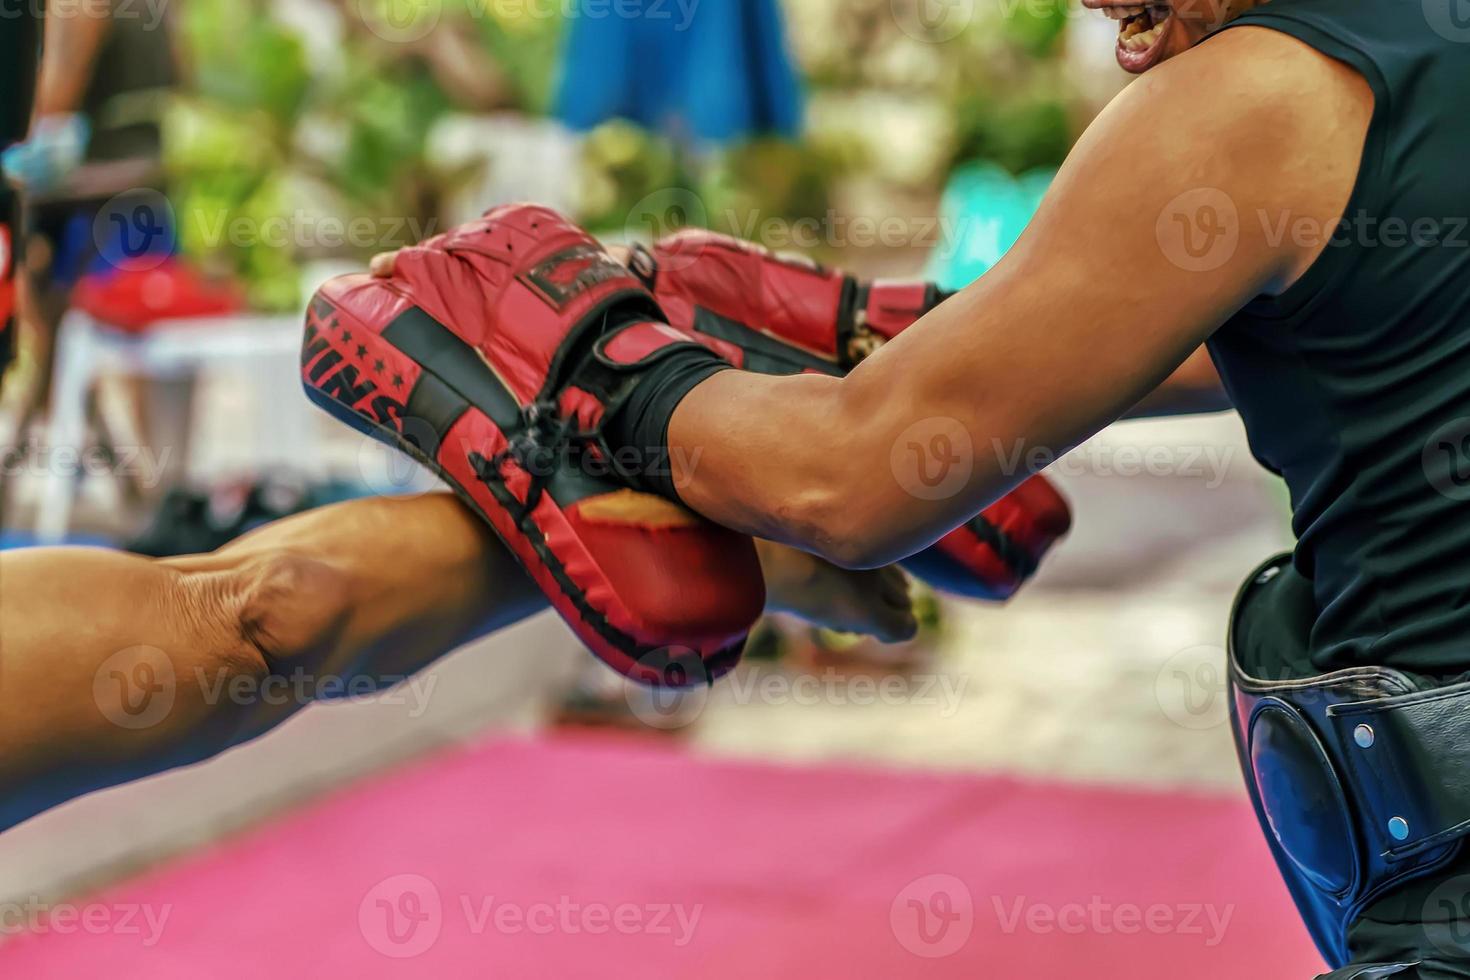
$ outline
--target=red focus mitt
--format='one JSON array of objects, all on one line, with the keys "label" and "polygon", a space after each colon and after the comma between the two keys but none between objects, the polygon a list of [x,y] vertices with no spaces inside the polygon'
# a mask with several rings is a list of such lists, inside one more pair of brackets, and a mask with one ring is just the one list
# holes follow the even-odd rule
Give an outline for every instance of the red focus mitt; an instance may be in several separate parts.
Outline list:
[{"label": "red focus mitt", "polygon": [[751,539],[710,523],[668,500],[627,489],[598,451],[597,428],[644,368],[675,347],[692,347],[689,337],[663,324],[648,290],[585,233],[549,209],[515,204],[398,253],[392,277],[345,276],[325,283],[310,303],[302,361],[305,390],[316,403],[349,424],[406,452],[444,479],[493,529],[588,647],[613,668],[644,683],[674,685],[708,682],[733,667],[765,602],[761,573]]},{"label": "red focus mitt", "polygon": [[[932,284],[881,280],[868,283],[802,259],[779,256],[760,246],[704,230],[688,229],[656,241],[651,250],[635,247],[629,264],[651,289],[671,324],[694,334],[736,366],[759,373],[792,374],[810,371],[841,376],[950,295]],[[1037,474],[928,549],[901,562],[919,577],[947,591],[976,598],[1005,600],[1033,575],[1046,551],[1070,529],[1070,508],[1048,479]]]}]

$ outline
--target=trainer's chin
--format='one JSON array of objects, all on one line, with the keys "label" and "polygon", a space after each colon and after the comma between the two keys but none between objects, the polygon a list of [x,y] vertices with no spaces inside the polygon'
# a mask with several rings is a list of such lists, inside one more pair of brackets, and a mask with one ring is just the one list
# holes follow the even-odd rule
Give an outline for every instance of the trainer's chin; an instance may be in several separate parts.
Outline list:
[{"label": "trainer's chin", "polygon": [[1120,36],[1116,48],[1117,63],[1126,71],[1135,74],[1144,72],[1189,46],[1178,16],[1172,14],[1157,28],[1157,36],[1145,47],[1129,47]]}]

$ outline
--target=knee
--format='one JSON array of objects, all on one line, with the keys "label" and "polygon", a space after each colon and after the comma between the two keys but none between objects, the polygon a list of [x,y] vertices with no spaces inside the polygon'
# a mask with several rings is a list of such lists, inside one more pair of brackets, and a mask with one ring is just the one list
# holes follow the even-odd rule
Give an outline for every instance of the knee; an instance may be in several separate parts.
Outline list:
[{"label": "knee", "polygon": [[347,587],[344,574],[325,562],[285,550],[248,561],[236,573],[236,625],[240,638],[258,653],[272,672],[288,671],[297,667],[312,668],[331,646],[347,613]]},{"label": "knee", "polygon": [[346,614],[347,590],[343,574],[326,563],[287,550],[262,555],[242,556],[222,566],[214,563],[202,568],[182,569],[174,601],[192,627],[200,657],[232,675],[259,676],[288,672],[296,668],[311,669],[329,645]]}]

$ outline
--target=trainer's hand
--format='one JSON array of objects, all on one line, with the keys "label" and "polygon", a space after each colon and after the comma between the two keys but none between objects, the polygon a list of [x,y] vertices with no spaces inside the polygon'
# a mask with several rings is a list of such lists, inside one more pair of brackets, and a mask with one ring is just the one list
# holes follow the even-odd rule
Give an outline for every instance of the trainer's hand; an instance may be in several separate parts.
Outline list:
[{"label": "trainer's hand", "polygon": [[[369,271],[372,276],[379,278],[390,278],[393,274],[398,250],[375,254],[370,261]],[[627,246],[608,246],[607,251],[618,262],[626,264],[631,254],[631,249]]]},{"label": "trainer's hand", "polygon": [[372,276],[378,278],[390,278],[394,271],[398,250],[387,252],[379,253],[370,258],[369,271]]},{"label": "trainer's hand", "polygon": [[887,644],[911,640],[918,629],[906,575],[896,566],[860,571],[844,570],[810,554],[767,541],[757,540],[757,548],[767,588],[767,609],[791,613],[816,625],[839,631],[870,635]]}]

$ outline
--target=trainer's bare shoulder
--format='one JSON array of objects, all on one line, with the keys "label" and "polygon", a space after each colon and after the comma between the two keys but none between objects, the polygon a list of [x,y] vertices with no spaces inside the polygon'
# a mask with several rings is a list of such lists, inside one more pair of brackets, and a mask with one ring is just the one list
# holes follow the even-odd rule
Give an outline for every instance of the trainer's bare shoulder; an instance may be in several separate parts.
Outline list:
[{"label": "trainer's bare shoulder", "polygon": [[[893,484],[862,478],[889,465],[889,450],[925,419],[955,419],[979,448],[1023,446],[1031,455],[1055,459],[1125,413],[1178,369],[1219,327],[1254,297],[1286,289],[1321,253],[1326,235],[1281,235],[1282,221],[1334,228],[1350,196],[1372,112],[1372,96],[1361,78],[1288,37],[1242,26],[1149,71],[1114,100],[1081,137],[1020,241],[990,272],[857,367],[843,386],[836,413],[858,433],[846,456],[850,470],[831,477],[831,511],[790,521],[795,539],[841,542],[844,560],[862,565],[908,554],[1025,479],[1003,452],[978,451],[964,490],[940,500],[919,499]],[[786,500],[802,487],[776,487]],[[700,504],[726,517],[715,501]]]}]

